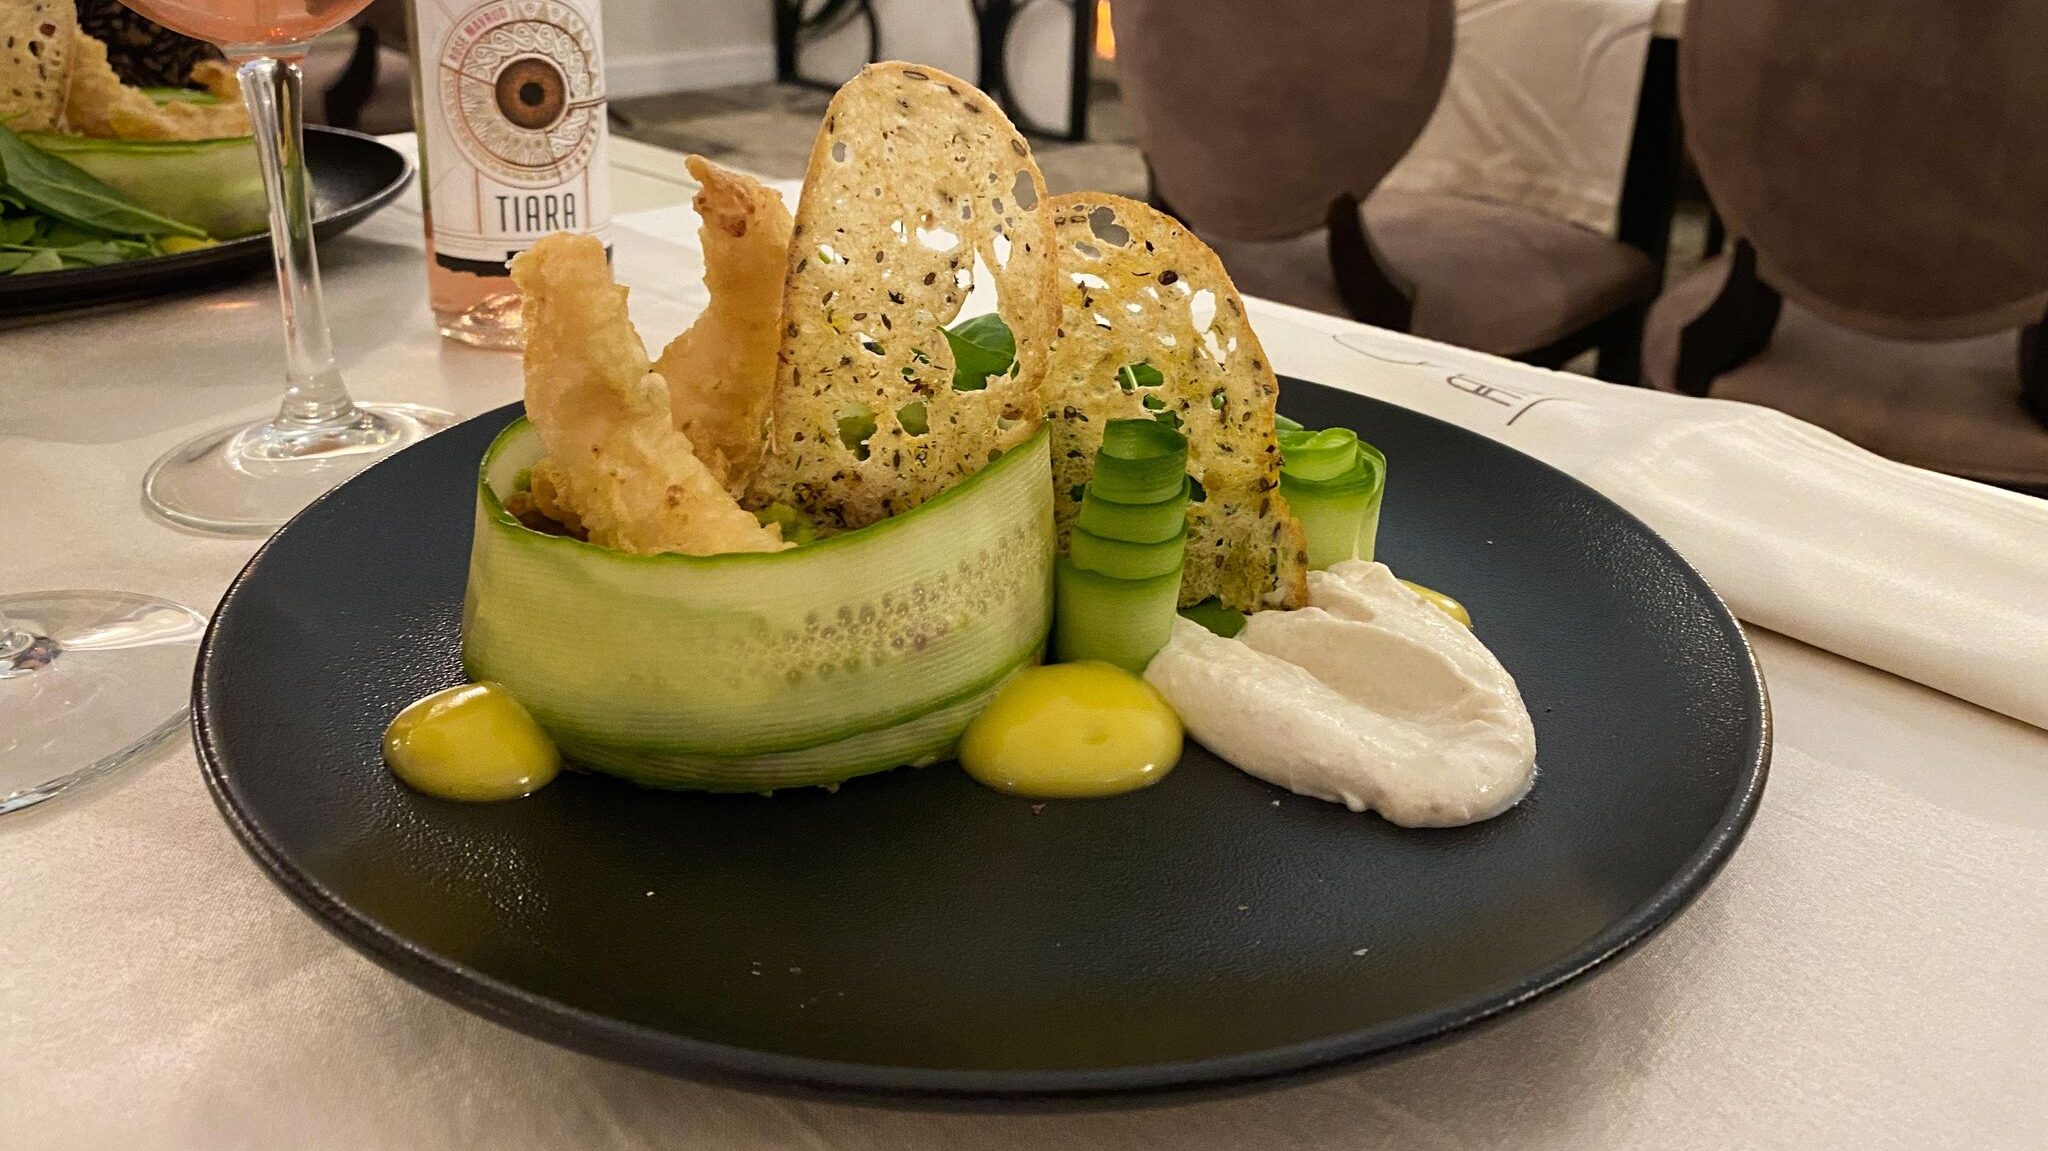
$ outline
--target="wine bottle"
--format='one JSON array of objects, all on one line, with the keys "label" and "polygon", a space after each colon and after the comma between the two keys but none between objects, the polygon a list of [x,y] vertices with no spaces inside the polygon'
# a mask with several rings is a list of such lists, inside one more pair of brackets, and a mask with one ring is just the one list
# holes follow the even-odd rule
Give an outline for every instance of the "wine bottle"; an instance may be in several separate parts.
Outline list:
[{"label": "wine bottle", "polygon": [[543,236],[559,231],[596,234],[609,245],[606,90],[603,75],[599,0],[413,0],[409,7],[414,111],[418,133],[431,307],[442,335],[468,344],[498,348],[522,347],[518,294],[509,277],[508,261]]}]

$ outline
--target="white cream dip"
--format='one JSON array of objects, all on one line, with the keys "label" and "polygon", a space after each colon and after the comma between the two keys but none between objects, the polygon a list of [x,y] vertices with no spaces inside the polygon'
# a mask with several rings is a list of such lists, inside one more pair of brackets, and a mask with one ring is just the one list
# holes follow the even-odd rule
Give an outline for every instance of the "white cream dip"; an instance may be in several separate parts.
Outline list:
[{"label": "white cream dip", "polygon": [[1225,639],[1184,618],[1144,674],[1179,714],[1189,734],[1241,770],[1300,794],[1374,811],[1403,826],[1455,826],[1498,816],[1525,795],[1536,774],[1534,726],[1511,676],[1473,632],[1405,586],[1382,563],[1349,561],[1309,575],[1310,607],[1254,613],[1236,638]]}]

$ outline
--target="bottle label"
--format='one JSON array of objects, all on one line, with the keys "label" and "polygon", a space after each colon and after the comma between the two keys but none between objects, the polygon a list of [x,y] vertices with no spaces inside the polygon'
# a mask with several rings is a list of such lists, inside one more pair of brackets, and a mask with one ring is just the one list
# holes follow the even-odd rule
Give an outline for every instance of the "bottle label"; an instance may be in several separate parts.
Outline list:
[{"label": "bottle label", "polygon": [[600,15],[597,0],[416,0],[418,41],[433,70],[420,78],[421,131],[435,262],[446,268],[486,276],[508,275],[507,260],[556,230],[595,234],[609,242],[606,100],[602,71]]}]

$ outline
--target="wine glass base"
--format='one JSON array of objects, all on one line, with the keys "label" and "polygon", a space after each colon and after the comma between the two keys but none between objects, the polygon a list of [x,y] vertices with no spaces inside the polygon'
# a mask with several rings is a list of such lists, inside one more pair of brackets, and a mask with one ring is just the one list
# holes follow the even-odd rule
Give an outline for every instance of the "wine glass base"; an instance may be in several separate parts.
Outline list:
[{"label": "wine glass base", "polygon": [[395,451],[458,422],[457,417],[439,410],[404,404],[356,404],[352,416],[343,422],[300,428],[269,422],[221,428],[186,442],[153,463],[144,479],[144,504],[151,512],[182,526],[219,534],[253,535],[270,533],[339,482]]},{"label": "wine glass base", "polygon": [[0,649],[0,743],[0,815],[33,806],[81,782],[129,763],[184,727],[195,655],[205,626],[204,618],[180,605],[152,597],[111,591],[69,591],[0,595],[0,618],[10,620],[17,642]]}]

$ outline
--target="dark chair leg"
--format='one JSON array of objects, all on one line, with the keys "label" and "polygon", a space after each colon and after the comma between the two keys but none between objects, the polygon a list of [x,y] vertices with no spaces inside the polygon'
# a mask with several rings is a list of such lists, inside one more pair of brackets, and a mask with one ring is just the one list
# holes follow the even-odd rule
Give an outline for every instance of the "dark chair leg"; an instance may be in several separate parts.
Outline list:
[{"label": "dark chair leg", "polygon": [[1333,200],[1326,216],[1328,254],[1340,297],[1355,320],[1397,331],[1408,332],[1412,321],[1414,288],[1389,267],[1364,227],[1358,198],[1345,192]]},{"label": "dark chair leg", "polygon": [[1639,384],[1641,368],[1641,346],[1647,307],[1639,304],[1611,317],[1608,330],[1599,341],[1595,370],[1596,377],[1609,382],[1632,386]]},{"label": "dark chair leg", "polygon": [[1617,212],[1616,238],[1649,255],[1661,284],[1669,254],[1671,224],[1675,208],[1682,165],[1681,138],[1677,97],[1678,45],[1672,38],[1652,38],[1647,58]]},{"label": "dark chair leg", "polygon": [[1746,239],[1735,239],[1728,278],[1712,303],[1680,332],[1674,382],[1678,392],[1702,397],[1707,394],[1715,378],[1753,357],[1767,346],[1782,308],[1782,297],[1757,276],[1755,250]]},{"label": "dark chair leg", "polygon": [[363,111],[374,93],[377,79],[380,38],[374,26],[362,25],[357,28],[357,40],[350,58],[340,75],[324,96],[325,120],[331,126],[352,130],[359,128]]},{"label": "dark chair leg", "polygon": [[2021,330],[2018,351],[2018,366],[2021,383],[2022,402],[2033,417],[2044,426],[2048,426],[2048,317]]}]

